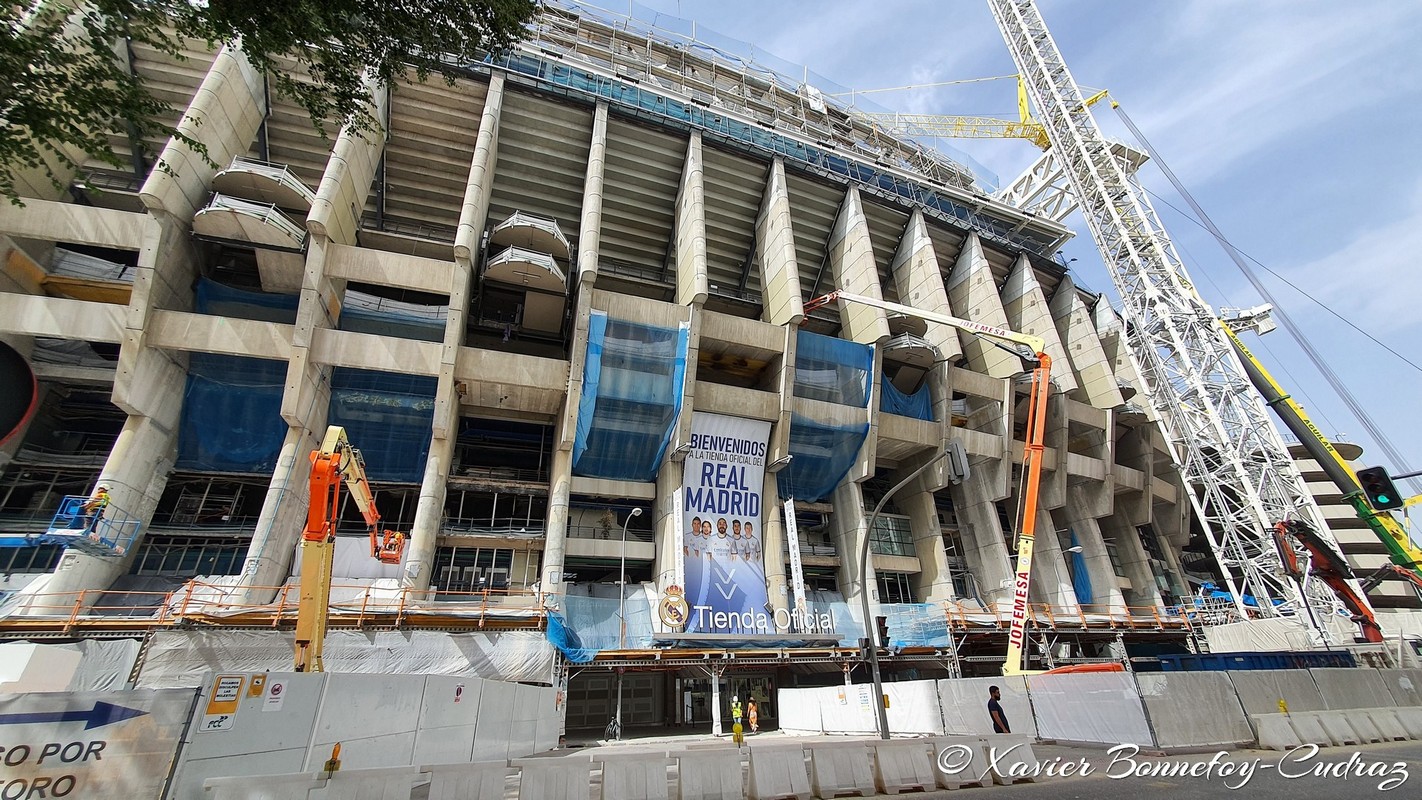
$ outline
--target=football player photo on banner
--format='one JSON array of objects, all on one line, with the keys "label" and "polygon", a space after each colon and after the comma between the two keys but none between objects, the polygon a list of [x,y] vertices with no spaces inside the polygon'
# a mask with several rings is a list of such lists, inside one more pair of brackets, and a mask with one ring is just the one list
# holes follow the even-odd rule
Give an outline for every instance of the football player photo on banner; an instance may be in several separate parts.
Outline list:
[{"label": "football player photo on banner", "polygon": [[696,411],[692,418],[690,450],[684,465],[682,552],[685,564],[685,598],[690,610],[685,631],[692,633],[773,633],[765,575],[762,530],[762,499],[770,423]]}]

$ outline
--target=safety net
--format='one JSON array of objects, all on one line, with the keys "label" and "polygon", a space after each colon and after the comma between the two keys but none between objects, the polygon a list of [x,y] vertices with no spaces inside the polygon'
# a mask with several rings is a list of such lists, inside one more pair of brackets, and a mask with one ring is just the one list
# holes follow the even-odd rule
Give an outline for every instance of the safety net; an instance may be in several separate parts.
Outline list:
[{"label": "safety net", "polygon": [[573,452],[573,471],[575,475],[619,480],[654,481],[682,403],[688,341],[688,327],[666,328],[642,325],[609,318],[604,312],[592,312]]},{"label": "safety net", "polygon": [[928,384],[926,383],[911,395],[898,390],[885,375],[881,382],[880,410],[884,412],[929,421],[933,420],[932,402]]},{"label": "safety net", "polygon": [[868,433],[868,423],[840,426],[818,422],[798,414],[792,414],[789,442],[789,452],[793,457],[789,465],[778,473],[777,484],[781,497],[813,502],[819,501],[830,494],[854,464],[860,449]]},{"label": "safety net", "polygon": [[794,396],[863,408],[868,407],[871,386],[869,378],[873,368],[873,350],[871,346],[800,330],[797,337]]},{"label": "safety net", "polygon": [[443,341],[448,310],[447,306],[425,305],[393,300],[362,292],[347,290],[339,322],[340,330],[435,342]]},{"label": "safety net", "polygon": [[226,286],[206,278],[200,278],[195,293],[195,309],[199,313],[242,318],[244,319],[292,324],[296,318],[299,296],[294,294],[277,294],[244,290]]},{"label": "safety net", "polygon": [[184,470],[247,473],[266,473],[274,469],[287,429],[280,410],[286,375],[286,363],[279,361],[193,352],[190,360],[179,433],[177,467]]},{"label": "safety net", "polygon": [[404,375],[347,368],[335,368],[331,381],[331,395],[328,424],[345,426],[349,440],[363,453],[368,476],[374,480],[417,484],[422,478],[430,442],[437,379],[429,376]]},{"label": "safety net", "polygon": [[[653,641],[651,610],[644,587],[631,587],[625,602],[616,597],[569,593],[563,597],[562,616],[549,612],[547,637],[573,663],[585,663],[592,660],[600,650],[641,649],[651,648]],[[608,587],[580,587],[597,593]],[[626,622],[625,634],[622,623],[624,613]]]}]

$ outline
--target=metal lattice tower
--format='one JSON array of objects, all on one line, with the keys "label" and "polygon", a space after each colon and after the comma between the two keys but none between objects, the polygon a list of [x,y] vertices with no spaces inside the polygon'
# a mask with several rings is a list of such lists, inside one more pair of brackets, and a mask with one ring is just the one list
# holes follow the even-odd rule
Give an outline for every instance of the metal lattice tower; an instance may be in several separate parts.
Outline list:
[{"label": "metal lattice tower", "polygon": [[[987,0],[1048,136],[1055,158],[1065,174],[1121,298],[1130,355],[1141,375],[1198,516],[1240,615],[1246,614],[1244,595],[1258,598],[1257,614],[1276,614],[1273,599],[1284,600],[1287,610],[1302,610],[1298,586],[1285,576],[1272,537],[1273,524],[1284,519],[1302,519],[1333,541],[1315,502],[1209,306],[1201,299],[1146,195],[1102,135],[1039,12],[1031,0]],[[1337,599],[1318,581],[1308,584],[1309,605],[1318,610],[1332,611]]]}]

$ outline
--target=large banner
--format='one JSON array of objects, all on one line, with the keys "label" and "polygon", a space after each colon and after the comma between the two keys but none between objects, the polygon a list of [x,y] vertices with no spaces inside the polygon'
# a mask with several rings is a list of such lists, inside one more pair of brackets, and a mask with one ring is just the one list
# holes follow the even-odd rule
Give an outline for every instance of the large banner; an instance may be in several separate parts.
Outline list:
[{"label": "large banner", "polygon": [[686,458],[682,496],[682,538],[686,603],[690,606],[685,631],[696,633],[773,633],[772,611],[768,603],[762,533],[762,497],[770,423],[699,412],[692,414],[691,450]]}]

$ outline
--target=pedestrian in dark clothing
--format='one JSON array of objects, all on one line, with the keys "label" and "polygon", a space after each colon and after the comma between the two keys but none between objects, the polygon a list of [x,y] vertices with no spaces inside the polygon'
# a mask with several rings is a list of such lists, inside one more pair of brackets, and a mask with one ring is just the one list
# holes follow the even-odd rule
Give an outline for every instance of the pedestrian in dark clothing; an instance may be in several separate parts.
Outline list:
[{"label": "pedestrian in dark clothing", "polygon": [[989,687],[990,698],[987,704],[987,708],[993,724],[994,733],[1011,733],[1010,728],[1000,702],[1000,692],[999,687],[994,685]]}]

